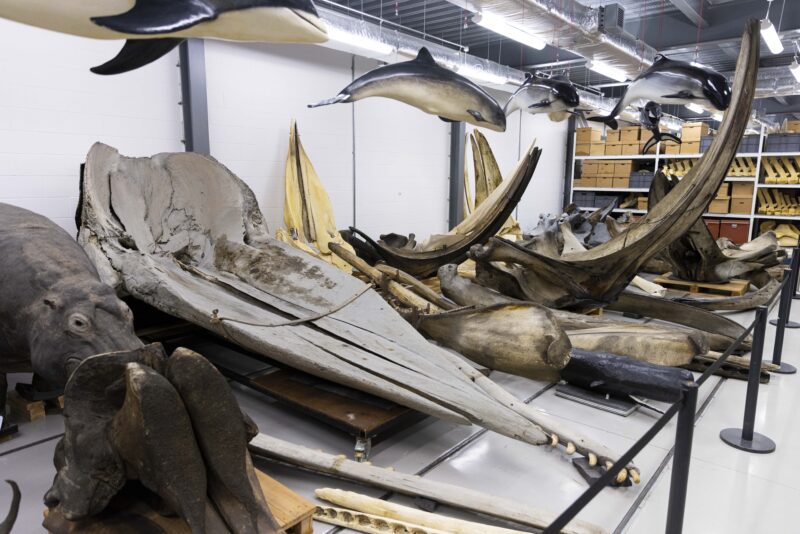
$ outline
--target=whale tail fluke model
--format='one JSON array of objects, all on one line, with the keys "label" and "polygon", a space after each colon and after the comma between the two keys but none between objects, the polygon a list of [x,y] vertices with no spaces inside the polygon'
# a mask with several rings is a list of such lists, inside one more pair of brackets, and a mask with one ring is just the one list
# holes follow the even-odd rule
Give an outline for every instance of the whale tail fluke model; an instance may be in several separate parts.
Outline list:
[{"label": "whale tail fluke model", "polygon": [[313,108],[325,106],[340,103],[347,102],[350,95],[344,93],[340,93],[334,97],[326,99],[314,104],[310,104],[306,107]]},{"label": "whale tail fluke model", "polygon": [[131,71],[155,61],[159,59],[181,44],[184,39],[172,38],[157,39],[127,40],[125,44],[117,56],[104,64],[91,68],[91,72],[101,75],[114,75]]},{"label": "whale tail fluke model", "polygon": [[0,534],[10,534],[11,531],[16,521],[21,499],[21,493],[16,482],[9,480],[5,481],[11,486],[13,494],[10,509],[7,516],[0,524]]}]

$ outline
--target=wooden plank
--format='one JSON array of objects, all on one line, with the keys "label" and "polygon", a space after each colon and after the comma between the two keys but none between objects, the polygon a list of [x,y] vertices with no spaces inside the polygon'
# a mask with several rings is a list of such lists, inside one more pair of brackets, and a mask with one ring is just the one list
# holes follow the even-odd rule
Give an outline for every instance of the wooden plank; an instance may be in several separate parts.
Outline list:
[{"label": "wooden plank", "polygon": [[682,280],[672,277],[670,272],[655,279],[655,283],[671,289],[683,290],[693,293],[699,293],[713,295],[741,296],[746,294],[750,286],[750,282],[746,280],[736,279],[731,279],[728,283],[718,284]]}]

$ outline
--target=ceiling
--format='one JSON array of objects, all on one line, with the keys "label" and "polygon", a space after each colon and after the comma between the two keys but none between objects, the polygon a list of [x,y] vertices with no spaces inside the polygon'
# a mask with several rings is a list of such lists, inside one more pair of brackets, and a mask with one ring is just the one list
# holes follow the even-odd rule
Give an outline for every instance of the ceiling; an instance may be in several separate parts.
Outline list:
[{"label": "ceiling", "polygon": [[[372,22],[384,21],[384,25],[452,48],[467,46],[470,54],[520,69],[552,71],[565,74],[576,83],[588,86],[603,86],[614,82],[585,68],[584,59],[565,50],[549,45],[541,51],[527,47],[485,29],[470,20],[471,12],[459,5],[459,1],[433,0],[317,0],[319,5],[339,10],[355,17],[365,13]],[[751,18],[763,18],[767,8],[767,0],[617,0],[625,10],[625,31],[674,59],[700,62],[722,72],[732,72],[739,50],[739,41],[745,21]],[[761,67],[788,66],[792,60],[795,40],[800,39],[800,0],[774,0],[769,17],[782,36],[784,53],[772,56],[766,46],[762,46]],[[800,97],[789,97],[778,109],[788,105],[800,113]],[[595,7],[611,3],[603,0],[579,0],[584,6]],[[614,88],[604,88],[604,92],[613,97]],[[560,37],[554,32],[551,41],[557,44]]]}]

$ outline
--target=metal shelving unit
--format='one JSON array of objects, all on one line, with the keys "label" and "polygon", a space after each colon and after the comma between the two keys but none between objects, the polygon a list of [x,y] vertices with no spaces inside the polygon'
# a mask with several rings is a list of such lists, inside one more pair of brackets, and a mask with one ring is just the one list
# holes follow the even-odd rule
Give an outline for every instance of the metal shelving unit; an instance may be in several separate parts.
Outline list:
[{"label": "metal shelving unit", "polygon": [[[760,151],[755,153],[746,153],[736,154],[736,157],[747,157],[756,159],[756,175],[752,177],[726,177],[725,182],[754,182],[756,189],[754,193],[750,213],[745,214],[719,213],[704,213],[703,217],[725,219],[737,219],[749,222],[751,239],[757,234],[757,222],[768,219],[794,221],[800,226],[800,216],[772,215],[757,214],[757,189],[762,188],[789,189],[800,189],[800,184],[768,184],[762,182],[762,160],[766,157],[800,157],[800,152],[766,152]],[[665,160],[684,159],[699,159],[703,154],[661,154],[661,144],[656,144],[656,154],[638,155],[598,156],[574,156],[574,149],[576,143],[575,134],[573,130],[572,155],[572,166],[569,170],[569,191],[568,198],[572,201],[574,192],[633,193],[648,193],[648,188],[624,188],[572,187],[572,181],[576,177],[576,162],[599,160],[626,160],[653,161],[655,169],[661,168],[660,162]],[[645,214],[647,210],[629,209],[614,209],[613,213]],[[762,126],[759,139],[759,146],[764,146],[766,135]],[[580,207],[581,210],[593,210],[598,209],[593,207]]]}]

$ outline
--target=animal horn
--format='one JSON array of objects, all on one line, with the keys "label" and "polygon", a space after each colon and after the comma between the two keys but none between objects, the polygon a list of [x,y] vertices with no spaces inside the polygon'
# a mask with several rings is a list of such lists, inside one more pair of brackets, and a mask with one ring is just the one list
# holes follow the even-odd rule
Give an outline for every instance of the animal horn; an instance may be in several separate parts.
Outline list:
[{"label": "animal horn", "polygon": [[13,495],[9,513],[0,525],[0,534],[10,534],[11,530],[15,523],[18,514],[21,497],[21,493],[17,484],[17,483],[11,480],[5,480],[12,488]]}]

